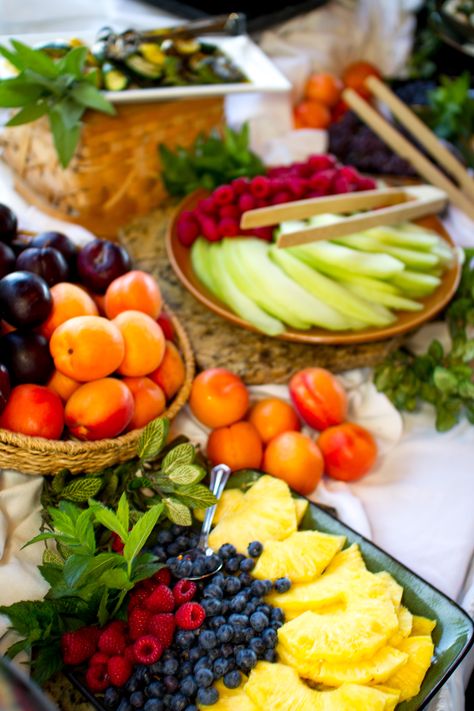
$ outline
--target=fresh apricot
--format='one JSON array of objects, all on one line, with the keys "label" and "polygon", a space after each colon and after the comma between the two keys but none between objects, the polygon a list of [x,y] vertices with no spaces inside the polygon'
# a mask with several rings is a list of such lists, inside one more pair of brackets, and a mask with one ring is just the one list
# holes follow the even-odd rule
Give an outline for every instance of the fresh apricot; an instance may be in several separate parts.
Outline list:
[{"label": "fresh apricot", "polygon": [[334,75],[329,73],[312,73],[309,77],[306,83],[304,91],[305,97],[310,100],[315,100],[328,107],[331,108],[337,103],[340,98],[343,87],[342,81]]},{"label": "fresh apricot", "polygon": [[299,431],[301,427],[299,419],[296,413],[290,404],[278,398],[270,397],[257,402],[251,408],[247,419],[255,426],[262,440],[265,444],[280,433],[287,431]]},{"label": "fresh apricot", "polygon": [[47,383],[47,387],[58,395],[64,403],[65,403],[76,389],[82,384],[57,370],[55,370]]},{"label": "fresh apricot", "polygon": [[115,318],[120,312],[131,310],[136,310],[145,313],[154,319],[157,319],[160,313],[162,305],[162,298],[160,289],[156,281],[153,276],[145,272],[138,270],[133,270],[114,280],[106,290],[104,306],[106,315],[111,319]]},{"label": "fresh apricot", "polygon": [[5,408],[0,416],[0,427],[18,433],[35,437],[43,437],[49,439],[60,439],[64,426],[64,409],[60,397],[47,387],[33,384],[22,384],[13,388]]},{"label": "fresh apricot", "polygon": [[259,468],[261,464],[263,451],[262,442],[256,428],[250,422],[240,421],[229,426],[217,428],[210,433],[207,444],[207,456],[213,465],[223,463],[230,467],[233,471],[245,468]]},{"label": "fresh apricot", "polygon": [[149,422],[163,413],[166,407],[166,401],[165,394],[161,388],[148,377],[128,377],[121,381],[129,388],[134,400],[134,413],[127,427],[127,431],[143,427]]},{"label": "fresh apricot", "polygon": [[95,316],[78,316],[67,321],[59,326],[53,333],[50,343],[50,350],[56,369],[73,379],[80,381],[89,381],[103,378],[116,370],[122,362],[125,354],[125,348],[124,339],[119,328],[112,322],[103,317]]},{"label": "fresh apricot", "polygon": [[377,446],[373,437],[370,432],[361,426],[351,422],[346,422],[339,425],[327,428],[319,437],[318,443],[324,458],[326,473],[333,478],[344,481],[354,481],[368,473],[374,464],[377,456]]},{"label": "fresh apricot", "polygon": [[163,359],[165,351],[165,339],[161,327],[149,316],[142,312],[134,310],[128,310],[117,315],[112,322],[122,334],[125,346],[125,353],[122,361],[117,371],[122,375],[136,377],[147,375],[155,370],[160,364]]},{"label": "fresh apricot", "polygon": [[149,376],[164,392],[168,400],[173,397],[183,384],[185,377],[185,366],[182,358],[177,348],[171,341],[167,340],[165,344],[165,350],[163,358],[160,364],[156,370],[152,372]]},{"label": "fresh apricot", "polygon": [[192,412],[197,419],[208,427],[214,428],[229,425],[243,418],[248,408],[249,402],[249,396],[246,386],[238,376],[225,368],[211,368],[202,372],[194,379],[191,389],[189,403]]},{"label": "fresh apricot", "polygon": [[289,388],[290,396],[297,411],[303,420],[313,428],[321,431],[330,426],[340,424],[346,418],[348,405],[347,396],[343,387],[334,375],[326,369],[318,367],[304,369],[298,372],[290,379]]},{"label": "fresh apricot", "polygon": [[50,288],[52,299],[52,309],[48,318],[43,322],[39,328],[40,332],[49,340],[57,327],[68,320],[74,317],[86,315],[94,316],[98,314],[98,309],[92,298],[88,295],[86,291],[80,287],[70,283],[65,282],[61,282],[54,285]]},{"label": "fresh apricot", "polygon": [[262,467],[264,471],[287,482],[291,488],[302,495],[307,495],[313,491],[321,479],[324,468],[324,462],[322,454],[319,448],[308,436],[298,432],[284,432],[270,441],[265,450]]},{"label": "fresh apricot", "polygon": [[297,104],[294,110],[294,116],[295,124],[300,128],[304,128],[325,129],[330,124],[331,116],[329,109],[320,102],[312,100],[305,100]]},{"label": "fresh apricot", "polygon": [[82,385],[73,393],[66,404],[65,411],[65,422],[72,435],[80,439],[89,441],[114,437],[123,432],[131,420],[134,412],[134,400],[130,389],[120,380],[113,378],[102,378]]},{"label": "fresh apricot", "polygon": [[356,61],[345,68],[342,76],[342,80],[345,86],[352,89],[366,99],[370,98],[371,92],[365,84],[366,79],[370,76],[381,78],[381,72],[371,63],[364,61]]}]

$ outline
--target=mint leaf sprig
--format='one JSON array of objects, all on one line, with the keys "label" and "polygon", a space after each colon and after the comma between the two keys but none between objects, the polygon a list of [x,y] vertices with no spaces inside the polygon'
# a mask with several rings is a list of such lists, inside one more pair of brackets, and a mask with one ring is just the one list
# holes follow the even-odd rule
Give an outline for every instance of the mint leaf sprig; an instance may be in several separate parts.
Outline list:
[{"label": "mint leaf sprig", "polygon": [[379,391],[384,392],[399,410],[412,412],[416,410],[421,402],[428,402],[434,407],[436,415],[436,429],[441,432],[449,431],[464,417],[474,425],[474,340],[471,333],[474,322],[474,249],[464,249],[465,257],[460,284],[454,298],[444,313],[451,337],[451,350],[445,351],[439,341],[434,340],[424,354],[416,355],[405,348],[399,349],[388,356],[374,371],[374,382]]},{"label": "mint leaf sprig", "polygon": [[43,517],[46,524],[52,523],[49,510],[63,500],[68,500],[84,505],[92,497],[109,506],[120,506],[119,500],[122,493],[126,492],[130,507],[130,517],[133,522],[141,512],[158,503],[164,503],[160,521],[166,518],[179,525],[192,525],[191,509],[209,507],[217,501],[206,486],[200,483],[206,475],[204,463],[193,445],[181,437],[168,444],[169,423],[167,419],[160,418],[149,423],[143,432],[137,446],[137,456],[127,462],[84,477],[73,477],[66,469],[50,480],[45,480],[42,493]]},{"label": "mint leaf sprig", "polygon": [[42,50],[32,48],[14,39],[10,39],[12,49],[0,46],[0,53],[18,72],[15,77],[0,79],[0,107],[19,109],[6,125],[16,126],[34,121],[44,116],[48,116],[55,146],[61,166],[66,168],[76,151],[80,136],[82,116],[87,109],[93,109],[112,115],[116,113],[113,106],[97,88],[97,68],[87,72],[85,67],[88,49],[84,46],[72,48],[63,58],[55,60]]}]

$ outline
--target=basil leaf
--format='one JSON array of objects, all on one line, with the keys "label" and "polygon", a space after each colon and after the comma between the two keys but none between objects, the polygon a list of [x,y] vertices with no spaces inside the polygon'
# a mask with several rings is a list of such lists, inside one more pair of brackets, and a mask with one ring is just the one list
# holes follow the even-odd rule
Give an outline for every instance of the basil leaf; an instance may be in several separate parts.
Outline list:
[{"label": "basil leaf", "polygon": [[87,56],[88,50],[86,46],[79,46],[72,49],[56,63],[59,72],[72,74],[78,79],[82,78],[83,71]]},{"label": "basil leaf", "polygon": [[67,167],[75,152],[79,142],[81,126],[79,126],[69,129],[65,125],[59,112],[54,110],[49,113],[50,126],[52,131],[54,143],[59,159],[60,163],[63,168]]},{"label": "basil leaf", "polygon": [[57,77],[59,73],[59,69],[52,59],[42,50],[36,50],[17,40],[11,39],[11,45],[15,48],[17,56],[23,63],[23,67],[26,67],[43,75],[48,78],[53,79]]},{"label": "basil leaf", "polygon": [[16,54],[6,47],[0,46],[0,54],[13,66],[17,69],[21,71],[25,68],[25,63],[20,56]]},{"label": "basil leaf", "polygon": [[27,107],[38,100],[42,93],[41,87],[33,86],[23,83],[18,83],[15,79],[0,81],[0,106],[7,108]]},{"label": "basil leaf", "polygon": [[77,102],[89,108],[96,109],[108,114],[113,115],[116,113],[115,109],[111,103],[107,100],[99,90],[90,84],[85,82],[82,82],[75,85],[72,90],[71,93],[72,98]]},{"label": "basil leaf", "polygon": [[69,97],[55,103],[54,109],[60,116],[63,123],[67,130],[73,129],[78,123],[86,110],[85,107],[79,104]]}]

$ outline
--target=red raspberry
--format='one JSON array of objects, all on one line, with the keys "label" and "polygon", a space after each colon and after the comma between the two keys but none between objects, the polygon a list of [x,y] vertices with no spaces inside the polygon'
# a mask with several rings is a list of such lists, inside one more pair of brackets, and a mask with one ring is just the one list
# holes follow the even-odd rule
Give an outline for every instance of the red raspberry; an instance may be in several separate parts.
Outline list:
[{"label": "red raspberry", "polygon": [[93,655],[97,648],[98,639],[100,632],[97,627],[84,627],[75,631],[64,633],[61,638],[61,646],[64,665],[78,665],[85,661]]},{"label": "red raspberry", "polygon": [[246,192],[248,192],[249,188],[249,180],[242,177],[240,177],[233,180],[231,184],[234,190],[235,195],[238,196]]},{"label": "red raspberry", "polygon": [[244,193],[239,197],[238,204],[239,209],[241,213],[251,210],[255,208],[255,198],[249,193]]},{"label": "red raspberry", "polygon": [[135,640],[144,634],[151,616],[150,611],[137,606],[132,609],[129,614],[128,621],[129,635],[132,640]]},{"label": "red raspberry", "polygon": [[165,337],[165,339],[170,341],[174,341],[175,335],[175,330],[170,316],[166,313],[162,312],[160,316],[158,317],[157,322],[161,328]]},{"label": "red raspberry", "polygon": [[239,221],[240,215],[240,211],[236,205],[230,204],[232,205],[225,205],[219,209],[219,218],[231,218]]},{"label": "red raspberry", "polygon": [[146,608],[152,612],[173,612],[175,605],[173,594],[170,588],[164,585],[158,585],[158,587],[150,594],[145,602]]},{"label": "red raspberry", "polygon": [[145,635],[136,640],[133,648],[136,660],[142,664],[152,664],[159,660],[164,650],[162,645],[157,638],[151,635]]},{"label": "red raspberry", "polygon": [[131,662],[123,656],[116,655],[109,659],[107,667],[108,675],[110,683],[118,687],[122,686],[127,682],[131,675],[133,667]]},{"label": "red raspberry", "polygon": [[253,236],[266,241],[271,242],[273,238],[273,227],[269,226],[264,226],[266,227],[253,228],[252,233],[253,231]]},{"label": "red raspberry", "polygon": [[348,180],[343,176],[337,175],[333,181],[331,187],[331,194],[342,194],[347,193],[351,191],[351,186]]},{"label": "red raspberry", "polygon": [[215,203],[220,206],[230,204],[234,201],[235,195],[234,188],[230,185],[222,185],[215,189],[212,195]]},{"label": "red raspberry", "polygon": [[103,692],[109,686],[110,682],[107,665],[102,664],[100,665],[95,665],[89,666],[86,672],[85,678],[87,686],[93,693]]},{"label": "red raspberry", "polygon": [[359,177],[356,189],[358,191],[372,190],[376,188],[376,184],[374,180],[367,178],[359,176]]},{"label": "red raspberry", "polygon": [[111,537],[111,547],[113,551],[119,554],[123,554],[124,545],[123,541],[120,538],[115,532],[112,532]]},{"label": "red raspberry", "polygon": [[199,222],[195,215],[189,211],[182,212],[178,219],[176,227],[179,241],[185,246],[191,246],[200,234],[201,230]]},{"label": "red raspberry", "polygon": [[158,587],[159,583],[152,577],[142,581],[141,584],[142,588],[149,594],[155,590]]},{"label": "red raspberry", "polygon": [[175,625],[174,613],[157,613],[150,618],[147,628],[147,632],[152,635],[166,648],[170,646],[173,640]]},{"label": "red raspberry", "polygon": [[289,178],[286,182],[287,188],[291,193],[294,198],[300,199],[304,196],[307,191],[308,187],[308,181],[300,178]]},{"label": "red raspberry", "polygon": [[209,241],[213,242],[219,240],[219,236],[215,219],[212,217],[201,214],[199,214],[198,217],[203,236]]},{"label": "red raspberry", "polygon": [[175,614],[175,620],[177,625],[181,628],[187,630],[193,630],[199,628],[202,624],[206,616],[205,611],[202,606],[194,602],[186,602],[179,607]]},{"label": "red raspberry", "polygon": [[[217,206],[213,198],[209,196],[209,197],[203,199],[198,202],[197,209],[199,211],[205,212],[206,214],[215,215],[217,211]],[[193,214],[192,212],[189,214]]]},{"label": "red raspberry", "polygon": [[192,600],[197,590],[196,584],[190,580],[182,579],[177,582],[173,588],[173,594],[176,604],[179,605]]},{"label": "red raspberry", "polygon": [[107,665],[109,657],[110,656],[102,652],[95,652],[89,660],[89,666],[103,665]]},{"label": "red raspberry", "polygon": [[128,612],[130,612],[134,607],[138,606],[143,608],[145,601],[151,592],[140,586],[136,586],[131,593],[128,604]]},{"label": "red raspberry", "polygon": [[309,181],[311,189],[318,192],[324,195],[328,194],[331,186],[332,182],[336,175],[336,171],[332,170],[324,170],[312,176]]},{"label": "red raspberry", "polygon": [[273,205],[282,204],[289,202],[293,199],[292,195],[287,190],[284,190],[277,192],[273,197],[271,201]]},{"label": "red raspberry", "polygon": [[236,219],[228,218],[222,218],[218,224],[218,232],[221,237],[231,237],[239,235],[239,223]]},{"label": "red raspberry", "polygon": [[164,585],[169,586],[171,579],[171,573],[168,567],[163,567],[154,574],[153,577],[157,582]]},{"label": "red raspberry", "polygon": [[250,189],[252,194],[256,199],[260,199],[265,198],[269,196],[271,191],[271,184],[268,178],[264,176],[257,176],[251,180],[250,185]]},{"label": "red raspberry", "polygon": [[125,623],[121,621],[117,620],[107,625],[107,626],[102,632],[99,638],[98,645],[99,650],[109,655],[115,655],[123,653],[126,645],[125,630]]},{"label": "red raspberry", "polygon": [[310,156],[307,162],[314,172],[324,171],[335,167],[337,163],[336,159],[332,156],[323,154],[324,155],[314,155]]},{"label": "red raspberry", "polygon": [[124,657],[129,660],[132,664],[135,664],[136,662],[133,644],[131,646],[127,646],[124,653]]}]

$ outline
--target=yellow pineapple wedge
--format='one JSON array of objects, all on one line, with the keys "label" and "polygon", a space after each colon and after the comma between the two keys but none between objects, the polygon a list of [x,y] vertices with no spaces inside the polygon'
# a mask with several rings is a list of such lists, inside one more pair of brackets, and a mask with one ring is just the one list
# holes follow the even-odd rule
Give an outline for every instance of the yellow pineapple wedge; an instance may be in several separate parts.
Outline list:
[{"label": "yellow pineapple wedge", "polygon": [[366,567],[361,554],[358,544],[352,544],[350,547],[342,551],[335,556],[327,568],[326,573],[333,573],[337,572],[342,573],[353,573],[359,571],[365,571]]},{"label": "yellow pineapple wedge", "polygon": [[298,499],[294,499],[296,518],[297,522],[297,526],[299,526],[307,510],[309,505],[309,500],[301,498],[296,498]]},{"label": "yellow pineapple wedge", "polygon": [[[324,711],[324,707],[318,703],[317,693],[308,687],[299,677],[295,670],[285,665],[278,663],[258,662],[257,666],[253,669],[244,688],[245,692],[258,709],[272,711]],[[237,706],[235,711],[240,711]]]},{"label": "yellow pineapple wedge", "polygon": [[[240,505],[244,497],[244,493],[239,489],[229,489],[224,491],[217,505],[214,517],[214,526],[227,515],[234,512]],[[206,509],[195,509],[193,513],[196,519],[200,521],[204,520],[205,513]]]},{"label": "yellow pineapple wedge", "polygon": [[387,698],[386,703],[386,711],[394,711],[399,701],[400,694],[399,690],[391,688],[381,684],[377,684],[373,688],[385,694]]},{"label": "yellow pineapple wedge", "polygon": [[400,690],[400,701],[407,700],[418,694],[427,671],[430,666],[434,650],[434,646],[430,636],[416,636],[403,639],[398,648],[401,651],[408,654],[408,660],[404,666],[393,675],[388,678],[385,683],[387,687]]},{"label": "yellow pineapple wedge", "polygon": [[[212,711],[258,711],[258,707],[253,703],[249,696],[245,693],[243,685],[236,689],[229,689],[224,685],[222,681],[218,681],[215,686],[219,693],[219,698],[216,704],[212,705]],[[198,704],[199,711],[209,711],[210,706]]]},{"label": "yellow pineapple wedge", "polygon": [[383,690],[378,688],[352,684],[347,684],[340,687],[335,691],[331,692],[322,692],[328,698],[324,706],[324,711],[394,711],[398,701],[398,694],[392,690]]},{"label": "yellow pineapple wedge", "polygon": [[408,637],[412,634],[413,620],[413,616],[409,610],[405,607],[402,604],[397,611],[397,615],[399,622],[399,628],[390,640],[390,644],[397,647],[403,639]]},{"label": "yellow pineapple wedge", "polygon": [[297,527],[294,501],[291,496],[288,485],[279,479],[266,475],[261,477],[245,494],[238,508],[224,517],[215,527],[211,533],[209,539],[210,546],[216,550],[225,543],[232,543],[240,553],[246,553],[248,544],[256,539],[263,543],[274,540],[281,540],[289,536],[296,531]]},{"label": "yellow pineapple wedge", "polygon": [[386,571],[382,571],[374,574],[377,577],[385,582],[388,590],[396,607],[400,607],[403,594],[403,587],[397,583],[397,581]]},{"label": "yellow pineapple wedge", "polygon": [[430,635],[436,626],[436,621],[420,616],[413,616],[413,621],[411,633],[411,636],[421,636]]},{"label": "yellow pineapple wedge", "polygon": [[283,541],[270,541],[265,545],[264,550],[257,562],[252,574],[257,578],[274,580],[281,577],[287,577],[293,582],[307,582],[320,575],[334,557],[342,548],[346,540],[344,536],[336,536],[315,531],[297,531]]},{"label": "yellow pineapple wedge", "polygon": [[279,658],[286,664],[296,669],[300,676],[319,684],[336,687],[346,684],[379,684],[384,682],[406,663],[408,655],[390,646],[383,647],[368,659],[364,659],[357,662],[347,661],[335,663],[327,662],[315,663],[300,657],[296,658],[280,644],[278,650]]}]

